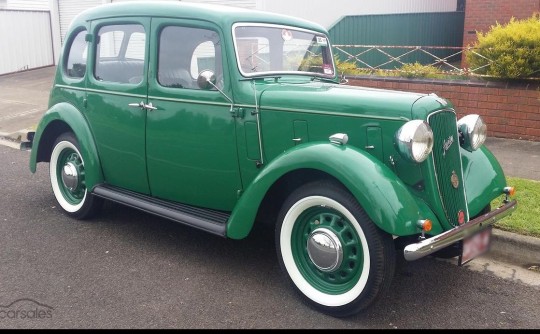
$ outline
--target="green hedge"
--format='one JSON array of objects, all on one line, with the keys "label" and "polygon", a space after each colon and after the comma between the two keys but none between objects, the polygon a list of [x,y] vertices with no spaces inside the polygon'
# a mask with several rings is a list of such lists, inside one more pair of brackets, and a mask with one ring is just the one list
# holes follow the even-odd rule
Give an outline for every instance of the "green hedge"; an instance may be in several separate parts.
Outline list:
[{"label": "green hedge", "polygon": [[[540,77],[540,13],[536,13],[532,17],[522,20],[517,20],[513,17],[508,24],[502,25],[498,23],[485,33],[479,32],[477,34],[478,41],[473,46],[475,49],[467,52],[466,55],[470,70],[474,70],[480,67],[486,66],[474,72],[480,74],[502,78],[509,79]],[[484,57],[479,56],[471,51],[476,52]],[[493,61],[489,66],[489,59]]]}]

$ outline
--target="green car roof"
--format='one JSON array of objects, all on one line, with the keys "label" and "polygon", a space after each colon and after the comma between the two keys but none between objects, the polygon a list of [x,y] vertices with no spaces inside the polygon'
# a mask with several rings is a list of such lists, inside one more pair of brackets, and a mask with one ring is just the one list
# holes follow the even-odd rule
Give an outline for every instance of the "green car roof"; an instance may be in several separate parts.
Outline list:
[{"label": "green car roof", "polygon": [[228,6],[194,3],[190,3],[166,1],[141,1],[139,2],[129,2],[106,4],[95,7],[87,10],[78,15],[74,20],[73,24],[79,25],[86,21],[90,21],[98,19],[118,17],[140,16],[155,17],[172,17],[176,18],[204,20],[214,22],[223,27],[229,27],[238,22],[250,22],[287,25],[313,30],[327,34],[327,30],[319,24],[302,19],[294,17],[273,13]]}]

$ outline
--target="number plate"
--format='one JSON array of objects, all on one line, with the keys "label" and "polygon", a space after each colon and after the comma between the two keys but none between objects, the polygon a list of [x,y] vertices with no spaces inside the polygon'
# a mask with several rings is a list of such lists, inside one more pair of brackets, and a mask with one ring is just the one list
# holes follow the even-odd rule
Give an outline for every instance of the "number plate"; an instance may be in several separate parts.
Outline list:
[{"label": "number plate", "polygon": [[481,231],[468,238],[463,240],[462,245],[462,253],[459,258],[458,265],[461,266],[484,253],[489,250],[491,238],[491,233],[492,229],[490,227]]}]

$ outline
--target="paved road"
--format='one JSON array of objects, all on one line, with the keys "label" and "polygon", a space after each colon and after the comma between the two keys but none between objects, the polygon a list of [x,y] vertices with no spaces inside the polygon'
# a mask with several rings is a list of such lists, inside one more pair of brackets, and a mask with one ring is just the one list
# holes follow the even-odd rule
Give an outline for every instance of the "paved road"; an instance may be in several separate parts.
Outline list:
[{"label": "paved road", "polygon": [[536,142],[510,139],[488,137],[485,144],[488,149],[492,152],[500,163],[504,171],[507,176],[519,177],[527,179],[540,181],[540,142]]},{"label": "paved road", "polygon": [[302,304],[281,276],[272,239],[257,235],[242,241],[226,240],[124,207],[109,203],[100,217],[88,222],[75,221],[62,214],[53,197],[48,179],[48,164],[40,164],[35,175],[28,171],[28,154],[0,145],[0,306],[6,306],[16,301],[8,310],[41,310],[42,319],[27,318],[6,319],[0,307],[0,328],[297,328],[391,329],[416,328],[476,329],[485,328],[529,329],[540,328],[540,289],[495,277],[488,272],[475,272],[438,260],[427,258],[414,262],[399,261],[391,293],[366,312],[350,319],[337,319],[323,315]]}]

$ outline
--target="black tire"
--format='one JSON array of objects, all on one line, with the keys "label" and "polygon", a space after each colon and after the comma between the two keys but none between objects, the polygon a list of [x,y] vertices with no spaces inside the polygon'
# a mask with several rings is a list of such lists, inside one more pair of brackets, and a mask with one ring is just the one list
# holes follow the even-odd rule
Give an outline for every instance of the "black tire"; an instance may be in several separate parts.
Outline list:
[{"label": "black tire", "polygon": [[[354,197],[339,184],[331,181],[316,181],[300,187],[288,197],[279,213],[276,229],[276,248],[280,265],[288,280],[306,303],[321,312],[337,317],[344,317],[356,314],[370,305],[388,290],[394,275],[396,256],[392,236],[379,229],[370,219]],[[341,246],[341,262],[339,252],[337,246]]]},{"label": "black tire", "polygon": [[67,215],[77,219],[87,219],[93,217],[101,208],[103,204],[103,200],[89,193],[85,183],[85,174],[84,159],[80,151],[80,145],[72,132],[67,132],[60,135],[54,142],[50,162],[50,180],[54,195],[59,205]]}]

